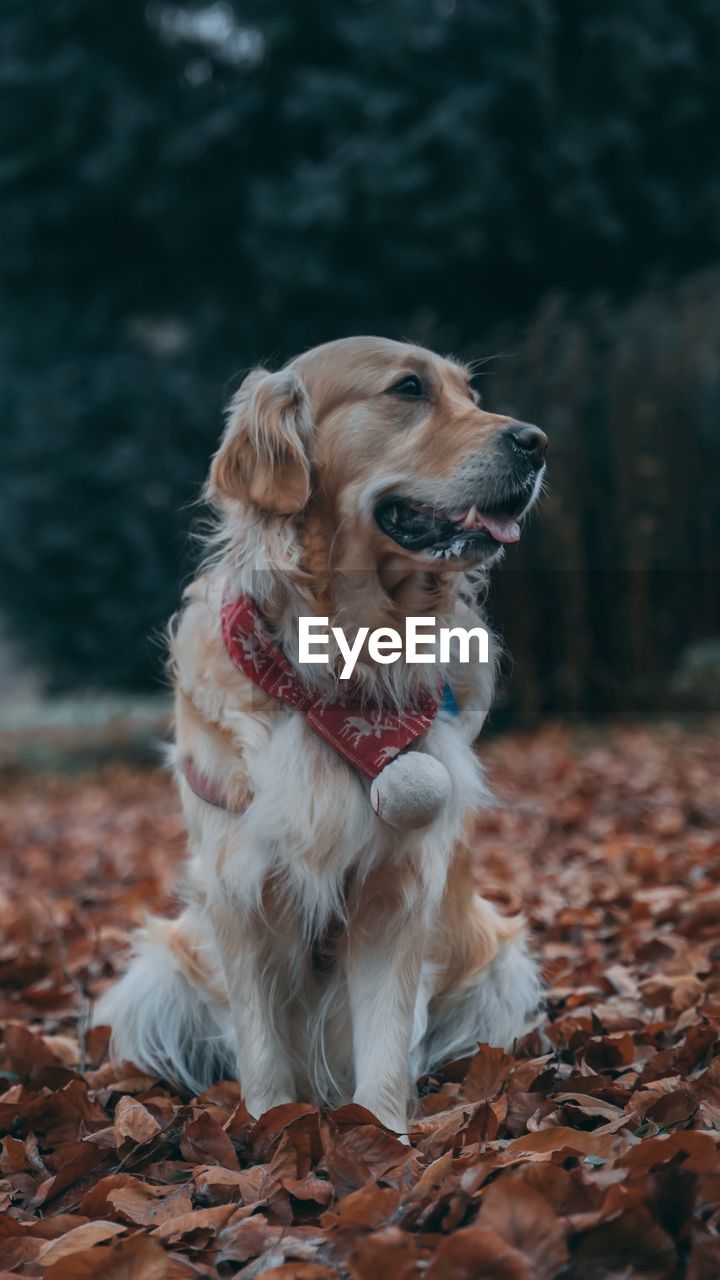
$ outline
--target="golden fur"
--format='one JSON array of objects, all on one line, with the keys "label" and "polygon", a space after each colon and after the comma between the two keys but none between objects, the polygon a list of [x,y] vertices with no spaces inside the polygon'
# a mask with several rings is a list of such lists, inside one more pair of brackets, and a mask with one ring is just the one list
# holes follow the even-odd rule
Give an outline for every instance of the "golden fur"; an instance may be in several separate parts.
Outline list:
[{"label": "golden fur", "polygon": [[[460,712],[454,721],[438,720],[419,746],[447,764],[454,787],[446,812],[427,830],[401,833],[387,828],[370,809],[366,783],[292,712],[248,682],[225,653],[219,622],[222,591],[251,592],[292,660],[297,615],[326,615],[351,637],[358,625],[399,627],[410,614],[431,614],[447,624],[477,624],[477,578],[486,565],[458,565],[405,551],[383,532],[372,515],[378,499],[399,486],[423,502],[450,508],[473,485],[493,494],[504,483],[502,435],[512,423],[477,407],[463,366],[419,348],[380,339],[358,338],[328,344],[303,355],[277,374],[254,371],[230,405],[226,430],[211,469],[207,493],[219,516],[208,568],[189,589],[171,635],[171,667],[176,693],[176,759],[191,757],[223,792],[229,809],[213,808],[178,777],[190,838],[187,909],[176,923],[156,922],[140,941],[129,973],[102,1001],[96,1020],[112,1023],[114,1051],[199,1089],[218,1071],[237,1070],[252,1114],[297,1096],[335,1101],[352,1096],[397,1130],[404,1131],[411,1077],[450,1055],[469,1052],[479,1037],[505,1044],[521,1031],[538,994],[535,969],[525,950],[522,919],[506,920],[478,896],[468,839],[475,811],[488,797],[472,746],[492,701],[493,669],[457,666],[448,671]],[[365,691],[404,704],[438,669],[403,664],[380,667],[364,652],[355,674]],[[408,373],[419,377],[428,394],[421,401],[398,398],[387,392]],[[302,672],[321,689],[337,680],[336,653],[328,666]]]}]

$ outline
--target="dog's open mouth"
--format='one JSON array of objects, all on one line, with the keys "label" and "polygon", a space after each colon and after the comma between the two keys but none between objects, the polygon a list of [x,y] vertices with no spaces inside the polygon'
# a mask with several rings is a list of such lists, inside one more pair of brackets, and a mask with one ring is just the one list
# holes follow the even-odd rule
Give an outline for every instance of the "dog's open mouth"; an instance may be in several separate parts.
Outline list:
[{"label": "dog's open mouth", "polygon": [[444,510],[394,496],[383,497],[375,509],[375,520],[380,530],[407,551],[443,559],[479,560],[497,552],[503,544],[519,541],[520,535],[519,517],[527,506],[528,498],[527,494],[513,496],[499,505],[473,505],[464,509]]}]

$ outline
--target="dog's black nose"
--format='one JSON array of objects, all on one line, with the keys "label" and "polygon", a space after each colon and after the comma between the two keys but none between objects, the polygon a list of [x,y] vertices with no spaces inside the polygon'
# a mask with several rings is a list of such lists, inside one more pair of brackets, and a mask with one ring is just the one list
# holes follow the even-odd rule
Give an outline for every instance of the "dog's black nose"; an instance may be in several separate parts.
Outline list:
[{"label": "dog's black nose", "polygon": [[505,434],[512,446],[522,451],[530,463],[538,470],[543,463],[548,443],[548,437],[541,429],[534,425],[523,423],[516,423],[506,429]]}]

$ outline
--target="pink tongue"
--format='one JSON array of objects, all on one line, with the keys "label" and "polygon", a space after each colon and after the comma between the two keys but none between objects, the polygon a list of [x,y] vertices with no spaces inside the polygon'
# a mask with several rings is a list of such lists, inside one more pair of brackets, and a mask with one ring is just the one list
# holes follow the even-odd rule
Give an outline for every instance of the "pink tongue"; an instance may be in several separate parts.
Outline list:
[{"label": "pink tongue", "polygon": [[516,520],[509,516],[493,516],[478,512],[477,517],[478,524],[485,527],[497,541],[505,543],[517,542],[520,538],[521,532],[520,527]]}]

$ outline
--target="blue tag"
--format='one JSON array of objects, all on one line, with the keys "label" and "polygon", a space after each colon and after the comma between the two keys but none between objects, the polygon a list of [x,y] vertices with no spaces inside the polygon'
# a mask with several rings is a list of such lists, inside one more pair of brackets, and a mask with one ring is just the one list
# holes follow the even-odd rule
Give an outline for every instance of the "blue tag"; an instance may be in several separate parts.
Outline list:
[{"label": "blue tag", "polygon": [[456,717],[459,713],[459,708],[450,685],[447,681],[443,689],[442,698],[439,711],[448,717]]}]

